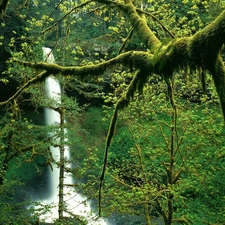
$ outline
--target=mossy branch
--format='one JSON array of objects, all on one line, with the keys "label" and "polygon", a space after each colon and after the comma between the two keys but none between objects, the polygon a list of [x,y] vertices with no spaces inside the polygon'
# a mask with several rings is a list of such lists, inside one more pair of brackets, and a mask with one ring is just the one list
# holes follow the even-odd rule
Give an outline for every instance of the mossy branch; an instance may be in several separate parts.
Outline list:
[{"label": "mossy branch", "polygon": [[109,148],[113,138],[116,128],[116,124],[118,115],[118,111],[125,108],[125,107],[129,105],[130,101],[133,99],[134,95],[137,90],[142,92],[145,83],[150,74],[144,72],[146,71],[139,70],[136,74],[129,85],[127,89],[125,94],[119,99],[115,107],[114,113],[112,117],[107,136],[104,157],[104,162],[101,175],[100,177],[99,196],[99,216],[101,216],[102,207],[101,206],[101,196],[103,184],[104,179],[107,166]]},{"label": "mossy branch", "polygon": [[4,105],[15,99],[22,93],[24,89],[30,86],[31,84],[39,82],[41,80],[42,80],[50,75],[47,71],[43,71],[33,78],[32,78],[25,83],[17,90],[15,94],[5,101],[1,102],[0,101],[0,106]]},{"label": "mossy branch", "polygon": [[[15,59],[11,59],[11,62],[18,63],[24,66],[30,67],[36,70],[45,70],[37,75],[38,76],[33,77],[21,86],[15,94],[7,100],[3,102],[0,102],[0,105],[4,105],[19,96],[22,92],[22,91],[31,85],[45,80],[45,78],[51,74],[55,76],[58,74],[61,74],[65,76],[70,75],[74,76],[82,80],[85,78],[89,77],[93,78],[102,76],[106,70],[113,66],[117,64],[122,64],[128,68],[132,68],[139,69],[143,67],[143,63],[145,66],[145,70],[151,72],[153,69],[153,65],[152,61],[153,57],[151,54],[145,52],[135,51],[132,51],[121,54],[114,58],[104,62],[94,65],[89,65],[78,67],[80,66],[74,66],[66,67],[51,63],[43,62],[36,63],[36,62],[23,61]],[[147,71],[142,75],[140,74],[138,80],[136,76],[135,80],[138,84],[138,88],[141,92],[141,90],[145,82],[146,82],[147,76],[146,77]],[[130,95],[125,98],[130,99]],[[133,96],[135,91],[134,89],[132,94]]]},{"label": "mossy branch", "polygon": [[211,72],[216,88],[220,101],[223,114],[225,121],[225,71],[224,62],[223,62],[221,57],[219,56],[217,60],[214,65],[214,66],[215,67],[208,71],[210,71]]},{"label": "mossy branch", "polygon": [[[225,69],[224,64],[221,57],[221,49],[225,41],[225,11],[223,11],[214,21],[203,29],[198,32],[194,35],[190,37],[181,38],[176,40],[172,40],[167,46],[161,46],[155,54],[154,57],[154,72],[161,75],[166,79],[172,76],[176,70],[178,70],[182,68],[186,69],[188,67],[194,71],[198,70],[207,71],[212,75],[221,104],[223,112],[224,120],[225,120]],[[205,86],[204,79],[202,79],[203,87]]]},{"label": "mossy branch", "polygon": [[45,70],[54,75],[61,74],[65,76],[70,75],[72,75],[82,80],[83,79],[87,77],[93,77],[91,78],[102,76],[106,70],[115,65],[120,64],[129,67],[132,65],[135,69],[138,69],[143,67],[143,63],[148,65],[152,64],[151,59],[154,57],[150,54],[145,52],[137,51],[130,51],[125,53],[124,53],[117,56],[116,57],[98,64],[93,64],[82,66],[61,66],[57,64],[44,62],[37,62],[23,61],[15,59],[12,59],[12,62],[18,63],[21,65],[31,67],[37,70]]},{"label": "mossy branch", "polygon": [[128,43],[131,39],[133,35],[134,31],[134,29],[132,28],[126,38],[119,50],[118,53],[121,54],[127,45]]},{"label": "mossy branch", "polygon": [[[175,37],[162,23],[162,22],[153,15],[152,14],[147,12],[140,9],[136,9],[136,10],[139,14],[143,14],[148,16],[150,17],[159,24],[166,33],[168,33],[171,38],[175,38]],[[119,54],[123,51],[127,44],[130,40],[132,37],[134,32],[134,28],[132,26],[132,28],[126,38],[126,39],[121,47],[119,51]]]},{"label": "mossy branch", "polygon": [[103,184],[106,170],[108,158],[108,154],[110,145],[113,138],[116,126],[117,119],[118,113],[118,109],[117,106],[114,112],[113,116],[111,120],[110,129],[109,128],[107,137],[105,150],[104,157],[104,161],[102,171],[100,178],[99,193],[98,195],[99,199],[99,206],[98,208],[99,214],[100,217],[101,215],[102,208],[101,203],[102,202],[101,200]]},{"label": "mossy branch", "polygon": [[126,8],[124,11],[128,17],[128,19],[135,30],[136,31],[139,38],[146,46],[146,47],[150,49],[150,51],[154,53],[157,48],[162,44],[149,27],[145,18],[139,16],[134,5],[133,5],[131,1],[127,1]]},{"label": "mossy branch", "polygon": [[146,46],[148,48],[153,52],[161,45],[161,42],[159,40],[152,31],[147,24],[147,23],[146,19],[142,18],[138,13],[138,11],[141,13],[143,12],[140,10],[135,9],[137,8],[131,3],[133,2],[129,0],[125,1],[125,3],[124,4],[108,0],[95,0],[100,3],[112,5],[117,8],[124,13],[125,13],[128,18],[128,20],[131,24],[131,25],[139,37],[139,38]]},{"label": "mossy branch", "polygon": [[174,34],[169,31],[170,30],[165,27],[165,26],[157,17],[150,13],[140,9],[136,9],[137,12],[145,15],[150,17],[159,24],[166,33],[168,33],[171,38],[175,38]]}]

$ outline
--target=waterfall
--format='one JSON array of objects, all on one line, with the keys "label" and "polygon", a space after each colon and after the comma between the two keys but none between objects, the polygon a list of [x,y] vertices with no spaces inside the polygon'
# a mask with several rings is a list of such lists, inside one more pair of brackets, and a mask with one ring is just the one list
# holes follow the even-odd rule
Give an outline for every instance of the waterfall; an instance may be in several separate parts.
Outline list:
[{"label": "waterfall", "polygon": [[[102,219],[96,220],[91,219],[96,216],[92,214],[90,204],[85,197],[75,192],[74,188],[72,187],[73,183],[73,179],[72,176],[65,172],[64,175],[64,182],[66,185],[64,188],[64,200],[66,211],[63,215],[69,217],[71,213],[75,215],[82,216],[88,221],[88,225],[110,225],[110,222]],[[49,204],[52,208],[50,212],[41,216],[40,220],[44,222],[48,222],[52,223],[56,219],[58,218],[58,214],[59,190],[59,175],[60,171],[56,163],[60,161],[60,151],[59,147],[55,147],[51,146],[50,149],[53,157],[56,162],[50,172],[49,185],[51,194],[47,200],[46,198],[43,202],[44,206]],[[52,106],[45,109],[45,115],[46,125],[60,125],[61,118],[59,113],[53,109],[61,104],[61,90],[60,85],[58,80],[52,76],[48,76],[45,81],[45,88],[47,95],[48,99],[53,101]],[[50,63],[54,63],[54,57],[50,48],[43,47],[43,54],[44,60]],[[64,156],[66,161],[70,159],[69,147],[64,145]],[[53,133],[48,135],[54,135]],[[68,164],[67,167],[71,167]],[[66,129],[64,132],[66,133]]]}]

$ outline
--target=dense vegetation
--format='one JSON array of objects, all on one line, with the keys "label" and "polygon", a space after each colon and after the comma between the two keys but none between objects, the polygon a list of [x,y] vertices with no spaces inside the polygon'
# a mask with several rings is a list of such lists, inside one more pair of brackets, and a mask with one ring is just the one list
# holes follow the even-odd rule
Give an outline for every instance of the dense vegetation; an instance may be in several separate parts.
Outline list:
[{"label": "dense vegetation", "polygon": [[[221,0],[198,1],[194,0],[151,1],[121,0],[112,1],[108,0],[66,1],[40,0],[4,0],[0,2],[1,19],[0,28],[1,32],[0,41],[1,100],[0,141],[0,224],[41,224],[39,216],[49,210],[49,206],[43,206],[39,201],[48,190],[48,169],[55,165],[60,168],[59,198],[59,214],[55,224],[88,224],[85,219],[72,214],[70,220],[63,215],[66,210],[63,194],[65,172],[70,172],[76,181],[76,189],[93,201],[93,207],[99,215],[113,220],[115,224],[166,224],[225,224],[225,191],[223,185],[225,178],[225,132],[224,128],[225,108],[225,74],[223,49],[225,29],[225,2]],[[61,85],[62,93],[60,105],[48,98],[44,85],[45,78],[50,75],[56,76]],[[61,123],[45,127],[43,108],[52,108],[60,114]],[[55,63],[43,62],[43,47],[50,47],[54,53]],[[59,163],[52,157],[50,146],[59,146],[61,157]],[[71,161],[63,157],[65,146],[70,146]],[[69,162],[73,166],[68,168]],[[36,204],[36,208],[29,207]]]}]

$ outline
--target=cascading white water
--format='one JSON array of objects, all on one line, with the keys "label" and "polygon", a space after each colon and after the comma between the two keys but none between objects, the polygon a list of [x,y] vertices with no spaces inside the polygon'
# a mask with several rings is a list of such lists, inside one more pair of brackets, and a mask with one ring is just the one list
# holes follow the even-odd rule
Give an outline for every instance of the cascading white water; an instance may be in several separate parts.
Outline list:
[{"label": "cascading white water", "polygon": [[[90,205],[83,196],[75,192],[73,186],[72,188],[73,182],[72,176],[65,172],[64,182],[66,185],[64,188],[64,201],[66,206],[66,210],[69,214],[64,213],[65,216],[69,216],[71,213],[75,215],[83,216],[87,220],[89,225],[110,225],[110,222],[102,219],[96,220],[91,219],[96,216],[92,214]],[[52,208],[51,212],[40,217],[41,221],[53,223],[58,217],[58,196],[59,192],[58,188],[59,184],[59,169],[57,166],[53,166],[53,168],[50,172],[50,177],[49,182],[51,193],[50,197],[44,200],[43,204],[46,205],[50,204]],[[60,106],[61,102],[61,90],[59,82],[52,76],[48,76],[45,81],[45,87],[47,95],[50,100],[54,100],[52,107]],[[60,114],[54,110],[50,107],[45,109],[45,115],[46,125],[60,124]],[[54,63],[54,57],[50,48],[43,47],[43,54],[44,60],[50,63]],[[56,162],[60,162],[60,148],[51,146],[52,156]],[[66,159],[70,159],[70,155],[68,146],[64,146],[64,156]]]}]

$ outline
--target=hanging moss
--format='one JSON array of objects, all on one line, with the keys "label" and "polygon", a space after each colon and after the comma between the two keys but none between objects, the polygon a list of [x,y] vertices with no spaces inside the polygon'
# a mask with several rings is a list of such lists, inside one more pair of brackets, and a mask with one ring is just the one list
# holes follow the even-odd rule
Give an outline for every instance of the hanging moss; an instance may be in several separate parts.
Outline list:
[{"label": "hanging moss", "polygon": [[216,62],[218,54],[225,40],[225,11],[219,15],[216,20],[215,20],[203,29],[195,34],[191,39],[189,43],[189,45],[188,54],[194,64],[198,65],[203,65],[208,69]]},{"label": "hanging moss", "polygon": [[180,67],[186,67],[189,63],[190,61],[188,57],[188,45],[191,38],[189,37],[184,37],[186,38],[179,39],[175,41],[174,46],[174,51],[175,53],[173,57],[174,57],[173,59],[175,66],[175,68],[179,67],[176,65],[180,65],[178,66]]},{"label": "hanging moss", "polygon": [[160,50],[159,53],[155,54],[154,57],[154,72],[164,76],[165,77],[170,77],[174,72],[179,70],[181,69],[185,69],[185,71],[188,67],[192,70],[196,70],[197,66],[192,60],[189,56],[188,50],[189,48],[189,44],[191,40],[191,37],[184,37],[186,38],[175,39],[170,42],[166,47],[162,45]]},{"label": "hanging moss", "polygon": [[123,109],[129,105],[130,101],[132,101],[134,97],[135,92],[138,91],[142,93],[143,91],[144,84],[145,84],[149,74],[148,73],[141,70],[142,71],[137,71],[134,77],[130,83],[126,91],[118,101],[116,107],[116,108],[121,109]]},{"label": "hanging moss", "polygon": [[[131,51],[121,54],[114,58],[103,62],[98,64],[94,64],[82,66],[61,66],[57,64],[53,64],[53,63],[50,64],[46,62],[38,62],[40,63],[34,62],[14,60],[13,61],[18,63],[21,65],[28,66],[33,68],[37,70],[44,70],[48,71],[48,74],[52,74],[54,75],[61,74],[65,76],[70,75],[72,75],[81,79],[87,78],[89,77],[93,78],[102,76],[107,69],[109,69],[115,65],[120,64],[121,64],[128,67],[132,66],[136,69],[141,69],[144,65],[148,70],[152,70],[152,61],[153,55],[150,54],[146,52],[136,51]],[[45,78],[47,76],[46,75],[42,77],[40,75],[38,81]],[[34,83],[38,80],[33,78],[31,79],[35,82],[32,83]]]},{"label": "hanging moss", "polygon": [[214,66],[214,67],[209,70],[213,77],[213,78],[216,88],[220,101],[223,114],[224,118],[224,122],[225,120],[225,69],[224,64],[221,57],[218,57],[218,58]]},{"label": "hanging moss", "polygon": [[225,70],[220,51],[225,40],[225,10],[211,23],[202,30],[197,33],[190,39],[188,49],[188,53],[189,59],[193,65],[194,64],[198,66],[204,70],[208,70],[212,75],[221,104],[222,109],[224,118],[225,121]]},{"label": "hanging moss", "polygon": [[201,80],[202,85],[202,89],[203,93],[207,94],[206,93],[206,80],[205,82],[206,75],[206,71],[201,67],[197,70],[199,71],[199,75]]}]

